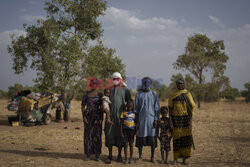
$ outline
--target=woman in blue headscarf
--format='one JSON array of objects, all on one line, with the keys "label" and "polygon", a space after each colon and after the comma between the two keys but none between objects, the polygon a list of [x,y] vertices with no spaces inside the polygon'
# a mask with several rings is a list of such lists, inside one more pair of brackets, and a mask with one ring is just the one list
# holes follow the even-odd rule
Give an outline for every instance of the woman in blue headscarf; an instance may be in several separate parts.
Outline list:
[{"label": "woman in blue headscarf", "polygon": [[142,150],[143,146],[151,146],[151,162],[155,163],[154,162],[154,151],[157,146],[156,129],[156,124],[158,119],[159,113],[159,107],[158,96],[156,92],[152,90],[151,89],[152,82],[151,78],[145,76],[142,80],[142,84],[140,89],[136,95],[135,102],[135,108],[137,116],[137,120],[138,130],[136,140],[136,147],[138,147],[139,151],[139,159],[142,159]]}]

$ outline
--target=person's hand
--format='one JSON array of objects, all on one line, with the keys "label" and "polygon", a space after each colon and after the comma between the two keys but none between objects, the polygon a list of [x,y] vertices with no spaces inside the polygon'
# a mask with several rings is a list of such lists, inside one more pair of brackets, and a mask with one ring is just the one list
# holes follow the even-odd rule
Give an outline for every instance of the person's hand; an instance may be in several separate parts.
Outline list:
[{"label": "person's hand", "polygon": [[121,133],[121,137],[124,138],[124,135],[122,131]]},{"label": "person's hand", "polygon": [[153,125],[154,128],[158,127],[157,126],[157,120],[154,120]]},{"label": "person's hand", "polygon": [[85,124],[88,124],[88,121],[86,117],[84,117],[83,120]]},{"label": "person's hand", "polygon": [[107,124],[114,125],[114,123],[109,119],[107,119]]}]

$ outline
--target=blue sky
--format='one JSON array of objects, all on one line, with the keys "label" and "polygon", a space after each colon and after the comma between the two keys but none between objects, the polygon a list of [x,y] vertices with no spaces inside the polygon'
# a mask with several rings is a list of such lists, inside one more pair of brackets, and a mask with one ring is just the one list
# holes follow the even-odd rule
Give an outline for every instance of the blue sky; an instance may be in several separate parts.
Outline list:
[{"label": "blue sky", "polygon": [[[226,52],[230,59],[227,64],[226,76],[230,77],[231,85],[240,89],[244,89],[244,83],[249,82],[250,78],[249,72],[250,68],[250,0],[183,0],[108,0],[108,6],[105,16],[100,18],[103,26],[104,32],[103,40],[105,45],[115,49],[118,56],[122,58],[123,62],[126,66],[127,76],[140,78],[144,76],[150,76],[155,79],[162,78],[168,86],[170,78],[173,74],[180,72],[185,73],[185,71],[180,71],[174,70],[172,64],[177,59],[178,55],[183,53],[188,37],[197,33],[203,33],[213,40],[224,40],[226,48]],[[12,69],[11,58],[7,51],[7,46],[10,42],[9,35],[13,33],[20,34],[24,34],[22,26],[25,23],[33,25],[38,18],[44,18],[46,14],[44,10],[44,1],[38,0],[0,0],[0,19],[1,23],[0,30],[0,54],[1,58],[0,65],[0,74],[1,80],[0,85],[0,89],[7,90],[8,86],[18,83],[28,85],[32,85],[32,79],[35,78],[35,73],[29,70],[25,74],[19,75],[15,75]]]}]

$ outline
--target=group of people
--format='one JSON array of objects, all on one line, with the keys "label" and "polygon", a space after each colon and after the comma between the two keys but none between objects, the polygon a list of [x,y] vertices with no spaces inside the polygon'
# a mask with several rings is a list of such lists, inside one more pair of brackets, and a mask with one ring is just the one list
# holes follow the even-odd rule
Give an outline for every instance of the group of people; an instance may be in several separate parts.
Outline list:
[{"label": "group of people", "polygon": [[[91,80],[90,87],[92,86],[92,89],[84,94],[82,101],[82,111],[84,126],[84,152],[86,155],[86,160],[89,160],[91,154],[95,154],[96,161],[99,161],[102,148],[102,131],[103,113],[106,114],[104,131],[105,135],[105,146],[108,148],[109,154],[105,162],[110,164],[113,159],[113,145],[118,148],[117,162],[123,162],[121,154],[123,147],[124,149],[125,163],[133,163],[133,151],[134,139],[136,135],[135,145],[138,149],[139,153],[139,160],[142,160],[143,146],[151,146],[151,162],[155,162],[154,157],[155,149],[157,146],[157,141],[159,138],[161,150],[162,163],[168,163],[168,154],[171,149],[170,144],[171,139],[173,139],[173,147],[174,159],[173,163],[177,162],[178,158],[182,158],[184,164],[186,164],[186,159],[190,157],[194,146],[192,134],[192,114],[195,108],[195,104],[191,95],[185,88],[184,80],[180,79],[176,81],[176,90],[171,93],[169,99],[168,106],[162,106],[160,107],[157,93],[151,89],[153,82],[151,78],[145,76],[142,80],[141,87],[138,91],[134,101],[131,97],[131,94],[123,81],[120,73],[116,72],[112,75],[113,86],[109,89],[104,89],[104,96],[96,90],[98,83],[98,79]],[[130,151],[130,155],[128,159],[128,146]]]}]

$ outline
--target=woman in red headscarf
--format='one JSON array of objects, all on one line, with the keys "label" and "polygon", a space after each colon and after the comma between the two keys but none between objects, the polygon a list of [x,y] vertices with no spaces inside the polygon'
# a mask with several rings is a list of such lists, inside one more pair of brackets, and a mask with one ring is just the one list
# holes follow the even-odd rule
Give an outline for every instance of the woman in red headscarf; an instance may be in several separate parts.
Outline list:
[{"label": "woman in red headscarf", "polygon": [[84,152],[86,155],[86,160],[89,160],[89,158],[91,154],[95,154],[96,156],[96,160],[99,161],[100,153],[101,155],[102,143],[102,123],[103,119],[102,104],[102,94],[97,91],[99,81],[95,78],[90,81],[90,85],[88,86],[92,89],[91,90],[85,93],[82,100],[82,113],[84,125]]}]

